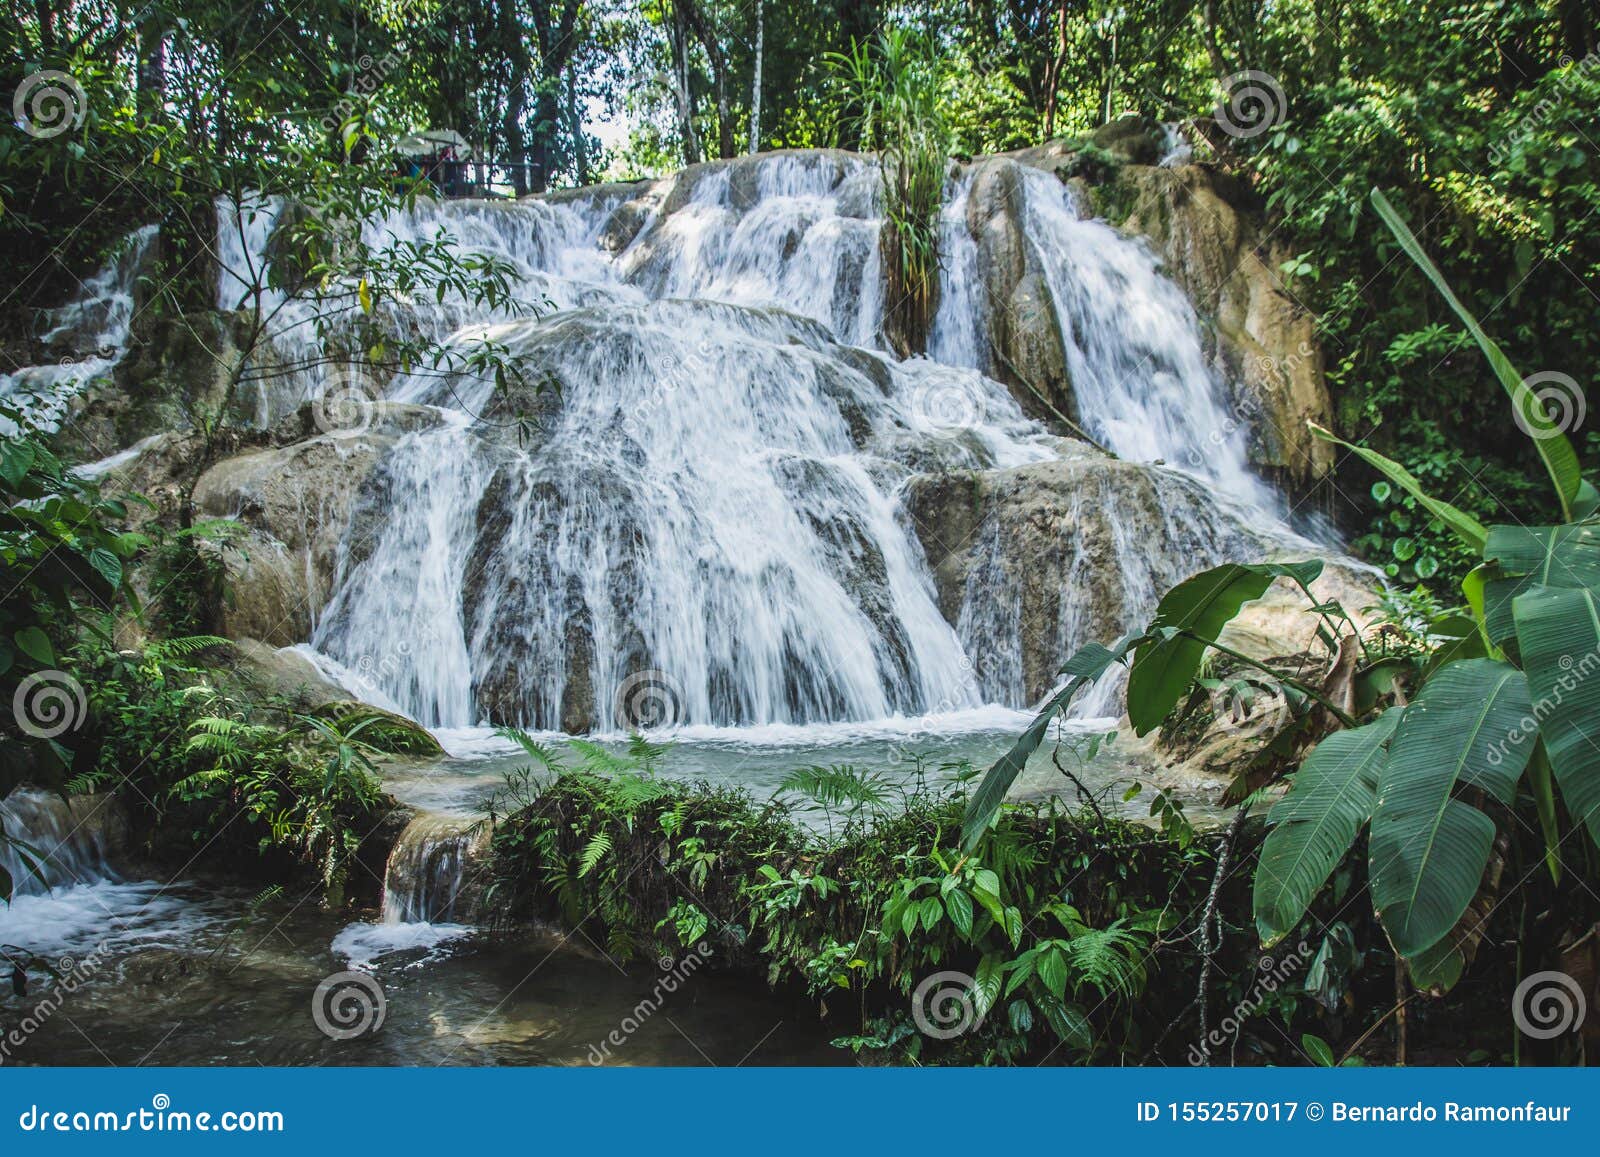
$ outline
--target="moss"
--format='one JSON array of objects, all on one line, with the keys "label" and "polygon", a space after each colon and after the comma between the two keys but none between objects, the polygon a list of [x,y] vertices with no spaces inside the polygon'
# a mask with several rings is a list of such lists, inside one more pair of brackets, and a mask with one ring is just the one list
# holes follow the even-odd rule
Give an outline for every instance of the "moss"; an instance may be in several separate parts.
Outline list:
[{"label": "moss", "polygon": [[340,700],[317,707],[311,713],[330,722],[345,726],[370,717],[377,721],[362,729],[360,739],[386,754],[419,756],[442,756],[444,752],[437,739],[425,729],[410,720],[355,700]]}]

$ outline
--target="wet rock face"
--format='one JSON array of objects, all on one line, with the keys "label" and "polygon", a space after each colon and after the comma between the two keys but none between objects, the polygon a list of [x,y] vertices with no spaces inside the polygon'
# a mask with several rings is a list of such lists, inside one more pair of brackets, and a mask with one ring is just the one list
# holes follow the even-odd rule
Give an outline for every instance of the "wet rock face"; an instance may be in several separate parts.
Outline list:
[{"label": "wet rock face", "polygon": [[1108,641],[1147,619],[1163,591],[1190,574],[1227,559],[1262,557],[1265,547],[1251,532],[1219,512],[1198,484],[1181,475],[1088,455],[1001,471],[918,476],[906,488],[907,510],[932,565],[941,611],[962,639],[987,700],[1032,703],[1055,685],[1061,664],[1076,648],[1092,640]]},{"label": "wet rock face", "polygon": [[1048,421],[1053,418],[1052,409],[1071,418],[1076,415],[1064,343],[1053,302],[1026,233],[1020,165],[1010,158],[987,158],[974,163],[966,224],[977,246],[979,279],[985,290],[986,374],[1008,385],[1024,411]]},{"label": "wet rock face", "polygon": [[1274,244],[1263,250],[1261,232],[1248,189],[1229,176],[1196,164],[1173,169],[1129,165],[1119,171],[1110,187],[1096,192],[1097,205],[1123,230],[1148,237],[1164,260],[1166,270],[1214,327],[1209,353],[1221,378],[1234,385],[1236,408],[1252,428],[1252,461],[1296,487],[1317,481],[1333,468],[1333,447],[1310,436],[1306,421],[1329,422],[1331,407],[1314,318],[1293,299],[1275,270],[1286,255]]},{"label": "wet rock face", "polygon": [[196,508],[206,518],[238,518],[246,533],[220,547],[231,596],[220,609],[222,631],[231,638],[253,638],[278,647],[308,640],[314,617],[331,597],[341,546],[359,505],[358,498],[382,452],[395,441],[391,435],[323,436],[287,446],[254,451],[223,460],[202,474],[193,494]]}]

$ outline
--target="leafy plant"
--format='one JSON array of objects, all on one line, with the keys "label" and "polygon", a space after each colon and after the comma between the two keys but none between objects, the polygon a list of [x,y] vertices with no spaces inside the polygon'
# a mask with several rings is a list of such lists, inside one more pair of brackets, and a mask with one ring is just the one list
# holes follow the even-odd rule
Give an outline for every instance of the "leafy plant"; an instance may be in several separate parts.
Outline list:
[{"label": "leafy plant", "polygon": [[[1373,646],[1336,605],[1318,601],[1309,587],[1321,564],[1220,566],[1187,580],[1164,596],[1150,627],[1112,652],[1085,649],[1067,663],[1067,684],[1011,752],[995,765],[967,808],[967,845],[976,849],[1038,728],[1080,687],[1084,670],[1097,672],[1132,650],[1127,714],[1141,735],[1161,725],[1195,681],[1208,648],[1272,673],[1217,641],[1226,623],[1278,578],[1297,584],[1320,621],[1329,670],[1318,688],[1275,677],[1305,695],[1305,706],[1267,747],[1280,763],[1266,769],[1252,760],[1238,773],[1231,794],[1237,800],[1288,774],[1290,792],[1272,808],[1255,881],[1255,920],[1264,944],[1271,946],[1290,934],[1365,831],[1368,881],[1377,917],[1419,988],[1451,988],[1477,950],[1499,880],[1500,832],[1540,831],[1549,871],[1558,874],[1562,812],[1600,844],[1600,757],[1588,738],[1600,717],[1600,637],[1600,525],[1591,524],[1600,493],[1578,473],[1576,454],[1491,338],[1452,293],[1389,203],[1374,190],[1373,201],[1405,251],[1435,283],[1476,341],[1538,448],[1560,507],[1579,521],[1544,527],[1492,526],[1428,494],[1410,472],[1374,450],[1350,446],[1483,558],[1463,584],[1467,608],[1397,632],[1400,644]],[[1527,809],[1533,821],[1507,824],[1502,817]]]}]

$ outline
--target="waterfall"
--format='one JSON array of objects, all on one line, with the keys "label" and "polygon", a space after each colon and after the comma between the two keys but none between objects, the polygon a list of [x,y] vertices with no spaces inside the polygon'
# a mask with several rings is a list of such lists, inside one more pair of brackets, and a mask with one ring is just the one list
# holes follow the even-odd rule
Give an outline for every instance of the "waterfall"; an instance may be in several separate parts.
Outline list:
[{"label": "waterfall", "polygon": [[1223,386],[1212,373],[1205,358],[1198,319],[1183,292],[1160,272],[1158,260],[1145,244],[1123,238],[1105,222],[1081,217],[1071,190],[1050,174],[1026,169],[1023,177],[1028,241],[1041,266],[1056,309],[1080,420],[1090,434],[1120,457],[1135,462],[1162,462],[1211,481],[1221,493],[1252,510],[1280,512],[1282,503],[1248,466],[1247,426],[1230,413]]},{"label": "waterfall", "polygon": [[[8,839],[0,844],[0,867],[10,876],[16,896],[41,895],[55,888],[117,879],[107,861],[107,809],[93,797],[80,797],[71,801],[41,789],[19,788],[0,802],[0,830]],[[26,852],[11,840],[26,844]]]},{"label": "waterfall", "polygon": [[[968,218],[969,177],[951,180],[941,217],[942,289],[927,356],[896,362],[883,346],[878,174],[870,162],[840,153],[766,155],[694,168],[665,181],[517,202],[433,202],[364,226],[369,243],[421,241],[443,231],[517,270],[517,303],[492,313],[451,298],[380,305],[391,323],[452,343],[493,339],[523,372],[501,381],[416,371],[386,385],[387,400],[432,411],[433,421],[406,424],[369,479],[310,642],[324,671],[359,672],[374,696],[434,728],[509,723],[554,731],[614,733],[648,725],[741,726],[855,722],[965,710],[995,699],[1023,707],[1012,648],[994,626],[1008,593],[976,581],[954,626],[941,615],[927,561],[900,500],[906,480],[920,473],[1003,469],[1056,459],[1063,443],[1026,418],[1005,386],[986,376],[986,291]],[[1248,468],[1246,438],[1205,358],[1198,318],[1147,247],[1083,216],[1055,176],[1025,168],[1020,179],[1026,246],[1051,294],[1082,425],[1121,458],[1195,476],[1213,498],[1274,524],[1282,504]],[[1207,520],[1167,545],[1147,539],[1148,517],[1112,527],[1116,558],[1083,555],[1086,583],[1122,582],[1126,616],[1144,614],[1160,585],[1228,549],[1227,519]],[[258,267],[277,208],[236,210],[223,247],[240,268]],[[309,299],[278,301],[267,362],[304,361]],[[282,376],[256,400],[265,423],[327,387],[329,371],[313,367]],[[1080,600],[1061,615],[1075,632],[1084,606]],[[974,681],[975,647],[992,673]]]},{"label": "waterfall", "polygon": [[397,953],[420,954],[420,959],[431,959],[443,946],[471,935],[472,927],[455,921],[469,916],[468,867],[488,852],[488,826],[471,818],[425,813],[415,816],[404,828],[390,852],[385,871],[381,920],[376,923],[357,922],[347,925],[332,939],[331,950],[359,969],[371,970],[379,959]]},{"label": "waterfall", "polygon": [[402,832],[390,854],[386,868],[382,902],[383,922],[390,924],[451,922],[455,917],[469,859],[474,850],[481,850],[486,835],[476,820],[425,813],[412,820]]},{"label": "waterfall", "polygon": [[[128,347],[133,316],[135,284],[149,257],[158,227],[151,225],[138,228],[122,240],[102,268],[81,283],[79,296],[59,308],[43,311],[47,328],[40,338],[42,345],[57,356],[57,360],[0,374],[0,403],[23,410],[32,422],[46,430],[56,430],[71,399],[94,381],[108,376],[121,362]],[[9,419],[0,418],[0,435],[14,430]]]},{"label": "waterfall", "polygon": [[[222,918],[214,906],[195,902],[189,889],[149,880],[125,879],[111,863],[125,835],[125,818],[110,795],[64,797],[35,788],[17,788],[0,803],[0,825],[6,836],[29,845],[30,857],[10,843],[0,844],[0,867],[11,875],[14,891],[10,904],[0,904],[0,942],[43,956],[81,958],[111,946],[126,949],[179,946],[190,942],[196,933]],[[41,869],[36,873],[29,860],[37,861]]]}]

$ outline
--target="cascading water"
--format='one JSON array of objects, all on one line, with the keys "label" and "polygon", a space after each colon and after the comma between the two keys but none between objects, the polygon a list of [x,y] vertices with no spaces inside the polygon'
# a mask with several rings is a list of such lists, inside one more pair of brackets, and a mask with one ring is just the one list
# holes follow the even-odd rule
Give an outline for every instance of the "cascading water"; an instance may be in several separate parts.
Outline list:
[{"label": "cascading water", "polygon": [[[554,730],[611,732],[651,723],[738,726],[860,721],[971,709],[992,695],[1022,707],[1015,677],[971,679],[973,632],[996,608],[965,605],[954,628],[940,613],[926,562],[900,506],[899,487],[919,472],[1002,469],[1055,458],[1058,442],[1025,418],[1003,385],[983,375],[985,291],[967,221],[968,180],[954,181],[941,222],[945,269],[927,357],[897,363],[883,351],[877,171],[861,159],[823,153],[764,157],[695,171],[632,193],[503,204],[447,202],[367,225],[369,240],[428,238],[440,229],[517,267],[523,308],[491,315],[452,301],[388,307],[414,328],[454,343],[489,335],[513,354],[523,380],[503,383],[419,372],[389,385],[387,399],[432,412],[397,439],[368,484],[363,507],[381,513],[346,536],[334,588],[310,641],[328,671],[359,671],[387,701],[431,727],[512,723]],[[1271,515],[1277,500],[1247,467],[1245,438],[1205,360],[1196,316],[1147,249],[1080,215],[1065,185],[1032,169],[1022,174],[1027,242],[1051,292],[1082,424],[1121,458],[1192,472],[1230,505]],[[1143,566],[1161,545],[1120,542],[1129,616],[1186,562]],[[310,369],[259,401],[264,421],[315,394],[326,371]],[[290,324],[307,303],[284,301],[271,359],[303,361],[306,326]],[[233,230],[241,251],[264,252],[268,229],[254,217]]]},{"label": "cascading water", "polygon": [[[22,409],[39,427],[54,431],[72,398],[91,383],[112,373],[127,351],[133,315],[135,282],[145,265],[158,228],[150,224],[129,234],[99,271],[81,283],[81,294],[67,305],[46,312],[47,329],[39,338],[44,347],[57,355],[58,360],[0,374],[0,402]],[[12,428],[8,419],[0,418],[0,434]]]},{"label": "cascading water", "polygon": [[349,924],[335,936],[330,948],[359,967],[371,967],[375,960],[399,952],[431,953],[443,945],[469,936],[473,929],[457,921],[470,915],[464,891],[470,863],[487,851],[488,827],[473,818],[423,812],[408,823],[391,850],[385,870],[381,922]]},{"label": "cascading water", "polygon": [[425,813],[408,824],[392,850],[386,867],[382,905],[384,922],[389,924],[445,922],[454,920],[470,855],[476,843],[482,843],[481,824],[473,820]]},{"label": "cascading water", "polygon": [[126,880],[109,862],[118,831],[125,823],[110,796],[78,796],[68,800],[44,790],[20,787],[0,802],[0,825],[9,841],[0,842],[0,866],[11,876],[14,892],[10,904],[0,904],[0,944],[14,945],[40,955],[82,957],[108,945],[128,949],[181,944],[217,918],[212,910],[192,902],[187,889],[168,887],[151,880]]},{"label": "cascading water", "polygon": [[1231,416],[1205,360],[1194,310],[1177,286],[1160,274],[1156,259],[1144,246],[1127,241],[1102,221],[1081,219],[1071,202],[1071,191],[1041,171],[1025,174],[1028,234],[1040,257],[1062,329],[1079,414],[1086,428],[1118,456],[1136,462],[1163,461],[1216,482],[1223,492],[1251,507],[1266,510],[1276,505],[1272,493],[1248,467],[1245,427]]},{"label": "cascading water", "polygon": [[106,860],[106,834],[92,804],[80,801],[76,807],[60,796],[37,789],[22,788],[0,801],[0,830],[9,840],[0,843],[0,866],[11,878],[15,896],[41,895],[55,888],[116,879]]}]

